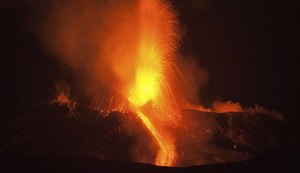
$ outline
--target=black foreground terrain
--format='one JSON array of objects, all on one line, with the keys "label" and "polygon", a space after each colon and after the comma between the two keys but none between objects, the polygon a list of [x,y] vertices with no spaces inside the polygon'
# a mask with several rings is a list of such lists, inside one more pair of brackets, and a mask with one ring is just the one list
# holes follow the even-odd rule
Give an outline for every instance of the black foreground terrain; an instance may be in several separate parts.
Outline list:
[{"label": "black foreground terrain", "polygon": [[[156,156],[145,145],[144,152],[149,155],[147,160],[140,160],[132,156],[132,151],[136,146],[138,138],[129,129],[133,129],[143,135],[144,141],[151,140],[151,136],[135,116],[131,113],[112,112],[108,114],[102,113],[79,106],[71,112],[66,105],[55,105],[39,106],[21,112],[1,127],[0,164],[0,172],[109,172],[194,172],[267,172],[271,171],[284,172],[291,172],[299,162],[299,149],[296,145],[288,146],[289,136],[285,135],[289,133],[286,123],[269,115],[254,113],[232,113],[220,114],[191,111],[184,111],[184,116],[182,120],[187,126],[180,129],[173,128],[177,135],[175,142],[177,147],[178,157],[175,168],[158,167],[149,164],[137,163],[141,162],[152,163]],[[186,128],[193,122],[193,128]]]}]

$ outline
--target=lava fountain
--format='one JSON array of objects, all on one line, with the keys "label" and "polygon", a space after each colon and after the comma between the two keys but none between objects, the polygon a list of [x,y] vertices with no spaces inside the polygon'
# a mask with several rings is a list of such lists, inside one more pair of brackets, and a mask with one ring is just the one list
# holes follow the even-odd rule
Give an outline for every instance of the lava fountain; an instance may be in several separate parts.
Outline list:
[{"label": "lava fountain", "polygon": [[172,166],[176,160],[176,150],[172,141],[167,138],[166,133],[161,127],[163,123],[174,121],[180,116],[180,111],[176,109],[176,102],[173,100],[175,92],[172,83],[172,75],[174,75],[175,64],[174,57],[176,53],[176,44],[178,36],[176,29],[176,16],[170,5],[165,2],[157,0],[152,1],[144,0],[139,2],[139,25],[138,29],[139,34],[138,38],[137,59],[134,74],[134,78],[133,82],[130,86],[127,98],[131,105],[131,109],[138,114],[139,117],[152,135],[160,150],[156,158],[155,165]]}]

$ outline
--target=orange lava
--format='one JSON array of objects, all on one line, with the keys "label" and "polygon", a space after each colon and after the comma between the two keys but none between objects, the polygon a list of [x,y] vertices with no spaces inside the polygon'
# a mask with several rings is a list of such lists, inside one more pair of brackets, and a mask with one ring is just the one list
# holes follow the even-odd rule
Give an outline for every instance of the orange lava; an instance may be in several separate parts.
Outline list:
[{"label": "orange lava", "polygon": [[137,112],[139,117],[148,129],[152,135],[155,139],[160,149],[160,150],[155,160],[155,165],[166,166],[171,166],[175,163],[176,155],[175,147],[171,144],[166,142],[161,135],[153,125],[146,115],[140,112]]},{"label": "orange lava", "polygon": [[[176,47],[177,36],[175,24],[176,24],[176,16],[168,3],[158,0],[143,0],[139,2],[139,33],[138,40],[136,64],[135,68],[134,79],[131,85],[129,85],[127,97],[128,101],[132,104],[132,110],[137,113],[139,117],[152,135],[156,143],[160,147],[154,164],[162,166],[171,166],[175,164],[176,158],[176,150],[172,141],[166,138],[167,133],[162,126],[167,122],[175,121],[176,111],[174,97],[174,90],[170,81],[172,75],[172,65],[174,65],[174,54]],[[145,110],[145,106],[150,109]]]}]

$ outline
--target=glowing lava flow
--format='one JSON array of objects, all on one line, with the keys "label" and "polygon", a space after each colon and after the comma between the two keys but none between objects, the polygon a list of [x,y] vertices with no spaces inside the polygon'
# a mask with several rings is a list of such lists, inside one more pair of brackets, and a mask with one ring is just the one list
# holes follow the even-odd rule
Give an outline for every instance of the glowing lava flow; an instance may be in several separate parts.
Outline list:
[{"label": "glowing lava flow", "polygon": [[173,145],[166,143],[160,135],[147,116],[146,116],[142,113],[138,111],[137,113],[139,117],[148,129],[155,139],[160,149],[160,150],[156,158],[155,163],[156,165],[167,166],[171,166],[174,164],[176,156],[176,153],[174,148]]}]

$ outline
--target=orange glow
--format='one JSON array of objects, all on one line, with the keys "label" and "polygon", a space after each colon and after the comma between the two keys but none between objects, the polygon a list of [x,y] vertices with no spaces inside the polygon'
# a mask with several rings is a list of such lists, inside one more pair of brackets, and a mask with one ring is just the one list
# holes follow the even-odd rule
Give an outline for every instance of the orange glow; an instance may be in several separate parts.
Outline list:
[{"label": "orange glow", "polygon": [[225,102],[215,101],[213,104],[214,113],[215,112],[221,113],[230,112],[243,112],[243,110],[240,104],[238,103],[233,102],[229,101]]}]

